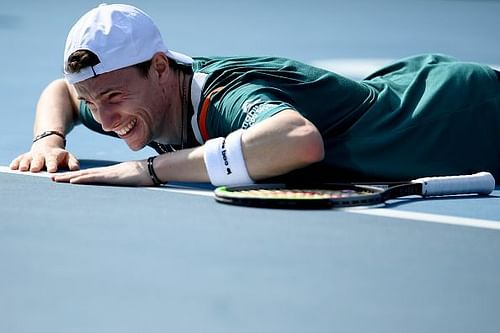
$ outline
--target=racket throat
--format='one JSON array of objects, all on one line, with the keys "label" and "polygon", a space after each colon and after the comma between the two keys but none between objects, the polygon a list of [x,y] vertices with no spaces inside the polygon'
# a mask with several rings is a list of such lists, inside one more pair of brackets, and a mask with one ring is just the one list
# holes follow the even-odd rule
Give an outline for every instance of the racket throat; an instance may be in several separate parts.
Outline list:
[{"label": "racket throat", "polygon": [[423,186],[421,183],[411,183],[409,184],[405,184],[392,187],[388,189],[382,193],[383,201],[394,199],[402,197],[411,196],[417,195],[422,196]]}]

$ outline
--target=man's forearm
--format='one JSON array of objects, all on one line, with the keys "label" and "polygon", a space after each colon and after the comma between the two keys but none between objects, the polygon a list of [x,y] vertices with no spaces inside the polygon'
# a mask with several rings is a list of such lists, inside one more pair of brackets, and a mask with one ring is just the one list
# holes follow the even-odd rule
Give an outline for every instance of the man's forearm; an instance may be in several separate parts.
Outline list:
[{"label": "man's forearm", "polygon": [[[315,126],[291,110],[282,112],[247,130],[242,137],[242,149],[249,175],[255,181],[283,174],[319,161],[323,158],[323,142]],[[158,156],[153,163],[159,179],[163,181],[179,181],[208,182],[209,178],[204,161],[205,146],[196,147]]]},{"label": "man's forearm", "polygon": [[76,106],[74,100],[70,94],[69,87],[64,80],[60,79],[52,82],[44,89],[39,99],[36,109],[36,113],[33,131],[35,136],[49,130],[56,131],[66,134],[71,130],[75,122],[76,116]]},{"label": "man's forearm", "polygon": [[79,165],[78,161],[72,154],[65,150],[65,136],[73,127],[76,117],[76,103],[75,94],[70,93],[70,87],[62,80],[56,80],[51,83],[45,88],[40,97],[36,109],[36,114],[33,129],[33,136],[35,140],[29,151],[18,156],[10,163],[10,168],[16,170],[37,172],[41,171],[45,166],[48,172],[56,172],[59,167],[67,167],[71,170],[75,170],[79,169]]}]

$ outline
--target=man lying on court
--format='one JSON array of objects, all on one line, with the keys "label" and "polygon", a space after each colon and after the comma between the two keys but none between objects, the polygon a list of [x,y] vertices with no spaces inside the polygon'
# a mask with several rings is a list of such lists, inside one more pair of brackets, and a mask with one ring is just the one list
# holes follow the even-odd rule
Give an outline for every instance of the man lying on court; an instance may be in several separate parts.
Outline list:
[{"label": "man lying on court", "polygon": [[[66,167],[73,171],[53,175],[56,182],[99,183],[145,186],[173,181],[210,182],[216,185],[247,184],[277,176],[310,177],[319,180],[402,180],[425,176],[465,174],[487,170],[500,180],[500,74],[485,65],[461,62],[442,55],[422,55],[401,60],[378,71],[359,82],[288,59],[268,57],[191,57],[169,50],[152,20],[142,10],[126,5],[101,5],[85,14],[72,28],[67,38],[64,57],[64,78],[50,83],[43,92],[37,106],[33,143],[30,151],[13,159],[11,169],[36,172],[46,168],[50,173]],[[80,122],[94,131],[122,138],[134,152],[148,145],[160,154],[147,160],[125,162],[107,167],[79,170],[78,160],[65,149],[65,137],[74,125]]]}]

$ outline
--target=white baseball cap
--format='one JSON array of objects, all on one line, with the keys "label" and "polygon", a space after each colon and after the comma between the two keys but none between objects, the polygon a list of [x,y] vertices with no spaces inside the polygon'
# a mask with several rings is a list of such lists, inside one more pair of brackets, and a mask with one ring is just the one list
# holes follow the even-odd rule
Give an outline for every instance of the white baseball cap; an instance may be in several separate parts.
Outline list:
[{"label": "white baseball cap", "polygon": [[[158,52],[163,52],[171,59],[179,63],[188,65],[194,62],[192,58],[183,54],[169,50],[164,43],[159,30],[150,17],[138,8],[129,5],[119,4],[102,4],[83,15],[71,29],[67,37],[64,55],[64,74],[66,79],[71,85],[98,75],[130,66],[149,60]],[[82,68],[78,73],[68,73],[67,68],[68,57],[77,50],[87,50],[96,54],[100,61],[98,65]]]}]

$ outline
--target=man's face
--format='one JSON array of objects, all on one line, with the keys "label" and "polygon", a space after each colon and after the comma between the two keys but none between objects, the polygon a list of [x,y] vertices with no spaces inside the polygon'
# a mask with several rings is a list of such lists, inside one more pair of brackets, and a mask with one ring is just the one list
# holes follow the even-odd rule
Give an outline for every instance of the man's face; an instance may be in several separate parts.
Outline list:
[{"label": "man's face", "polygon": [[165,121],[165,107],[161,105],[161,92],[154,79],[143,77],[136,68],[129,67],[100,75],[74,85],[80,99],[88,105],[96,121],[100,123],[105,131],[112,131],[125,141],[132,150],[139,150],[160,134],[159,126]]}]

